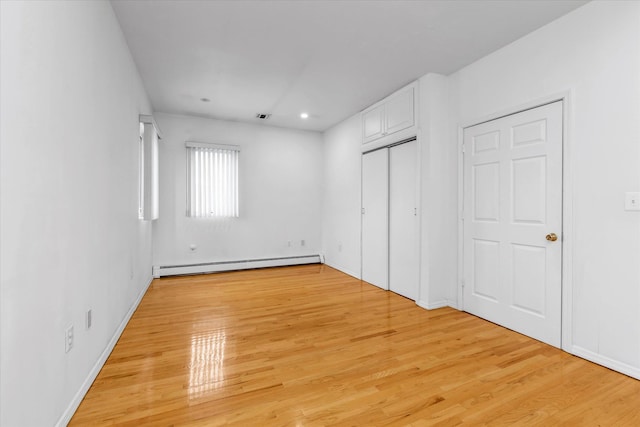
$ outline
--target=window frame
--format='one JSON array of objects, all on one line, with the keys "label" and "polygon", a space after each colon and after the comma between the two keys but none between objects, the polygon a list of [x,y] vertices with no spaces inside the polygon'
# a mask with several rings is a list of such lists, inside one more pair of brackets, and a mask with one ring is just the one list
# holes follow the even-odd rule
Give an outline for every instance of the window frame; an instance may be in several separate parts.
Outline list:
[{"label": "window frame", "polygon": [[139,203],[139,216],[141,220],[152,221],[159,218],[159,173],[158,142],[162,137],[158,127],[152,116],[140,114],[139,119],[141,130],[141,147],[139,147],[140,153],[142,157],[139,169],[140,176],[139,195],[142,199]]},{"label": "window frame", "polygon": [[144,176],[145,170],[144,163],[145,165],[144,152],[144,123],[140,121],[139,126],[138,156],[138,219],[143,220],[144,218],[144,203],[145,193]]}]

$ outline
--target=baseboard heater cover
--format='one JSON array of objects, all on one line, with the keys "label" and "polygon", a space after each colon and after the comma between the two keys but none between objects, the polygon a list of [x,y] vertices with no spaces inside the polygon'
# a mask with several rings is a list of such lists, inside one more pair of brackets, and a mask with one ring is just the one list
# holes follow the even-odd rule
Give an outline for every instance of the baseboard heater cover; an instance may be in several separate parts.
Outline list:
[{"label": "baseboard heater cover", "polygon": [[287,266],[322,263],[323,257],[319,255],[314,255],[268,258],[240,260],[178,265],[158,266],[153,266],[153,277],[157,278],[167,276],[179,275],[202,274],[229,271],[261,268],[283,266]]}]

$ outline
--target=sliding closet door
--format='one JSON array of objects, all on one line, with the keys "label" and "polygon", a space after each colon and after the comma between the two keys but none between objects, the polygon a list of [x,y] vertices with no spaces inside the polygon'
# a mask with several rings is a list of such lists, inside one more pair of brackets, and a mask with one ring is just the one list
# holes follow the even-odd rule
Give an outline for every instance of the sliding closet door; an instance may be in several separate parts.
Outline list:
[{"label": "sliding closet door", "polygon": [[418,300],[418,227],[417,204],[417,143],[416,140],[392,147],[389,151],[389,284],[390,290],[413,300]]},{"label": "sliding closet door", "polygon": [[389,161],[387,148],[362,155],[362,280],[385,289],[389,289],[388,251],[389,247],[388,240],[388,218],[389,176]]}]

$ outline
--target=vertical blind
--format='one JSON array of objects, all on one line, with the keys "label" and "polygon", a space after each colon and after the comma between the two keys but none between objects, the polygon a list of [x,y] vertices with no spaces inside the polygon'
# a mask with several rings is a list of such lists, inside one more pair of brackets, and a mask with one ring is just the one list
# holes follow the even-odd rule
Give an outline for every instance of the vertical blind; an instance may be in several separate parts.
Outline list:
[{"label": "vertical blind", "polygon": [[239,147],[235,146],[192,142],[187,142],[187,172],[188,176],[187,203],[187,217],[239,217],[238,198],[238,173]]}]

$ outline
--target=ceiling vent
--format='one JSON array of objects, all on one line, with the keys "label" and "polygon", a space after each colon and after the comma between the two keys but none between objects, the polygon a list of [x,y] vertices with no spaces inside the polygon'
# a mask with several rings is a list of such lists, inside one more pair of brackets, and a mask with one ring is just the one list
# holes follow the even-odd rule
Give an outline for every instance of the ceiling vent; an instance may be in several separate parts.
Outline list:
[{"label": "ceiling vent", "polygon": [[271,114],[261,113],[257,113],[256,116],[256,118],[263,120],[266,120],[270,118],[271,116]]}]

